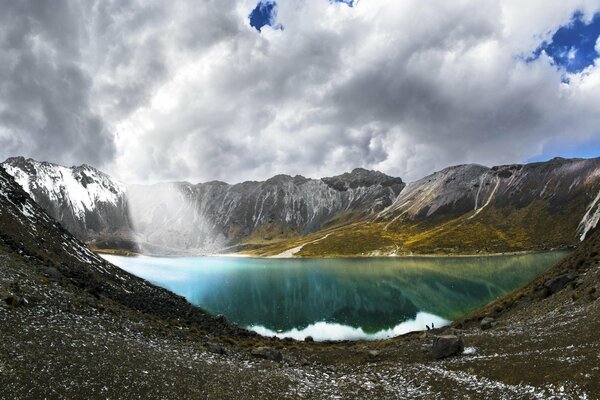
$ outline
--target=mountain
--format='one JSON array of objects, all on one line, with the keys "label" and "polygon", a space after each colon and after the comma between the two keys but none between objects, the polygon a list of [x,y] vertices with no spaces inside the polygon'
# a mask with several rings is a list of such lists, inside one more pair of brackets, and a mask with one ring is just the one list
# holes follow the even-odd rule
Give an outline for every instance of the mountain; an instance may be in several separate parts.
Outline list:
[{"label": "mountain", "polygon": [[123,248],[136,251],[140,247],[145,253],[218,252],[228,248],[252,247],[283,239],[298,238],[330,226],[362,219],[381,211],[391,204],[405,186],[401,179],[388,176],[380,172],[357,169],[343,175],[320,179],[310,179],[300,176],[278,175],[263,182],[248,182],[232,185],[222,182],[194,184],[183,182],[124,186],[103,173],[88,166],[68,167],[17,157],[6,160],[2,165],[17,181],[50,215],[58,220],[77,237],[101,248]]},{"label": "mountain", "polygon": [[100,249],[120,249],[151,254],[209,253],[245,251],[255,255],[318,256],[344,255],[433,254],[489,253],[560,248],[576,245],[586,234],[587,226],[597,218],[600,205],[600,159],[555,159],[545,162],[488,167],[472,164],[449,167],[407,185],[400,179],[379,172],[360,169],[334,177],[310,179],[299,176],[278,175],[263,182],[250,181],[232,185],[218,181],[196,184],[181,182],[126,186],[90,166],[68,167],[17,157],[6,160],[2,165],[45,210],[79,238]]},{"label": "mountain", "polygon": [[196,184],[181,182],[126,186],[90,166],[68,167],[17,157],[8,159],[2,165],[33,198],[54,218],[80,239],[99,249],[121,249],[153,254],[210,253],[244,251],[257,255],[331,256],[336,255],[451,254],[493,253],[562,248],[576,245],[585,236],[588,225],[599,218],[600,200],[600,159],[555,159],[545,162],[488,167],[472,164],[449,167],[407,185],[400,179],[379,172],[360,169],[334,177],[311,179],[300,176],[279,175],[262,182],[251,181],[232,185],[218,181]]},{"label": "mountain", "polygon": [[188,183],[167,183],[148,186],[130,186],[127,195],[131,213],[131,220],[136,233],[143,238],[142,242],[169,248],[176,248],[183,243],[185,248],[214,250],[244,243],[262,243],[285,238],[294,238],[318,231],[329,225],[361,219],[380,211],[390,205],[405,185],[399,178],[393,178],[378,172],[356,169],[351,173],[324,179],[309,179],[299,176],[278,175],[264,182],[246,182],[234,185],[216,182],[193,185]]},{"label": "mountain", "polygon": [[50,216],[59,221],[69,231],[81,240],[88,241],[105,236],[115,237],[121,234],[127,234],[130,230],[125,191],[125,186],[103,173],[92,167],[85,165],[69,168],[46,162],[40,162],[20,157],[6,159],[2,166],[17,182]]},{"label": "mountain", "polygon": [[285,248],[296,247],[299,256],[416,254],[471,254],[479,252],[490,253],[550,249],[576,245],[583,238],[591,223],[599,218],[600,198],[600,159],[568,159],[556,158],[546,162],[498,166],[490,168],[479,165],[462,165],[450,167],[408,184],[391,205],[375,215],[327,233],[318,240],[311,238],[303,243],[295,242],[261,250],[262,254],[275,254]]}]

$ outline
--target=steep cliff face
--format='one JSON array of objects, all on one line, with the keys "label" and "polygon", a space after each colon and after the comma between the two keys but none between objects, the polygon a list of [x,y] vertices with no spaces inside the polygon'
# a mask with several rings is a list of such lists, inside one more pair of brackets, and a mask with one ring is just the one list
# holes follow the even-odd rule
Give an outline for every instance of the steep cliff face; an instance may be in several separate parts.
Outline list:
[{"label": "steep cliff face", "polygon": [[148,186],[130,186],[127,193],[132,224],[136,233],[146,245],[170,248],[202,249],[206,251],[214,251],[245,242],[258,244],[278,239],[293,238],[317,231],[328,225],[361,219],[380,211],[391,204],[404,186],[402,180],[376,172],[357,169],[350,173],[320,180],[279,175],[263,182],[248,182],[232,185],[221,182],[212,182],[194,185],[187,183],[167,183]]},{"label": "steep cliff face", "polygon": [[82,240],[90,240],[103,235],[112,235],[128,232],[129,228],[124,186],[105,174],[92,167],[85,165],[69,168],[49,163],[16,157],[7,159],[2,166],[17,182],[50,216],[59,221],[68,230]]},{"label": "steep cliff face", "polygon": [[278,175],[264,182],[248,182],[232,185],[221,182],[208,182],[194,185],[186,182],[124,186],[100,171],[86,165],[69,168],[49,163],[19,157],[7,159],[1,166],[54,218],[80,239],[93,242],[100,247],[126,247],[130,250],[139,245],[144,252],[166,254],[186,252],[201,253],[223,251],[243,243],[259,244],[270,241],[298,237],[319,230],[328,225],[345,223],[363,218],[381,211],[391,204],[404,187],[402,180],[378,172],[359,169],[339,176],[320,179],[309,179],[299,176]]},{"label": "steep cliff face", "polygon": [[539,250],[576,245],[600,216],[600,159],[566,159],[556,158],[551,161],[521,165],[506,165],[489,168],[481,165],[462,165],[447,168],[408,185],[391,205],[362,224],[356,224],[330,234],[327,238],[304,246],[298,255],[319,256],[333,254],[369,254],[452,253],[497,252]]},{"label": "steep cliff face", "polygon": [[476,165],[462,165],[447,168],[406,186],[401,180],[379,172],[359,169],[337,176],[319,179],[278,175],[263,182],[245,182],[233,185],[221,182],[194,184],[183,182],[124,186],[103,173],[85,165],[71,168],[20,158],[11,158],[2,164],[23,188],[53,217],[80,239],[93,242],[99,247],[122,248],[156,254],[211,253],[247,249],[261,255],[272,255],[290,252],[306,256],[374,254],[447,253],[499,252],[548,249],[576,245],[600,218],[600,159],[554,159],[547,162],[491,167]]}]

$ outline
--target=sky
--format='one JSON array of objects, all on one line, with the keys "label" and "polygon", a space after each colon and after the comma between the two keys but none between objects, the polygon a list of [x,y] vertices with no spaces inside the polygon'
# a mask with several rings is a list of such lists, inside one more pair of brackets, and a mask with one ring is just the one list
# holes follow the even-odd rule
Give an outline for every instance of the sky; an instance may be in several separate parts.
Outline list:
[{"label": "sky", "polygon": [[411,181],[450,165],[468,163],[493,165],[543,160],[555,157],[600,157],[600,0],[503,0],[428,0],[310,0],[78,1],[0,0],[0,159],[18,155],[68,165],[91,164],[128,183],[185,180],[193,182],[261,180],[280,173],[318,177],[335,175],[360,167],[378,170]]}]

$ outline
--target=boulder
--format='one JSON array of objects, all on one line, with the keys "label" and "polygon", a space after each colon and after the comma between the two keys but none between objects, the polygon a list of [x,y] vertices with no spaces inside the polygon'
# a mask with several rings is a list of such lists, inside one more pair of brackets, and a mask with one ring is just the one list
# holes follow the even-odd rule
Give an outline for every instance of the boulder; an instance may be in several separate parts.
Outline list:
[{"label": "boulder", "polygon": [[13,307],[18,307],[28,305],[28,301],[24,298],[14,294],[8,296],[4,299],[5,303]]},{"label": "boulder", "polygon": [[369,356],[372,358],[376,358],[380,355],[380,351],[376,350],[372,350],[368,351]]},{"label": "boulder", "polygon": [[208,342],[206,345],[208,351],[212,353],[217,354],[223,355],[227,354],[225,347],[218,343]]},{"label": "boulder", "polygon": [[58,269],[51,265],[47,265],[44,271],[44,276],[54,281],[61,281],[63,278],[63,276]]},{"label": "boulder", "polygon": [[484,330],[492,328],[493,325],[495,320],[493,317],[486,317],[482,319],[480,323],[480,327],[483,331]]},{"label": "boulder", "polygon": [[556,293],[561,290],[573,279],[573,275],[566,273],[568,274],[562,274],[548,280],[544,283],[548,296]]},{"label": "boulder", "polygon": [[304,341],[307,342],[314,342],[314,340],[312,336],[308,336],[306,337],[305,337]]},{"label": "boulder", "polygon": [[251,351],[252,356],[259,358],[280,362],[283,360],[282,354],[279,351],[269,347],[259,347]]},{"label": "boulder", "polygon": [[433,342],[432,346],[431,351],[432,356],[436,359],[440,359],[451,356],[461,354],[464,349],[464,345],[461,337],[453,335],[445,335],[443,336],[437,336],[433,338]]}]

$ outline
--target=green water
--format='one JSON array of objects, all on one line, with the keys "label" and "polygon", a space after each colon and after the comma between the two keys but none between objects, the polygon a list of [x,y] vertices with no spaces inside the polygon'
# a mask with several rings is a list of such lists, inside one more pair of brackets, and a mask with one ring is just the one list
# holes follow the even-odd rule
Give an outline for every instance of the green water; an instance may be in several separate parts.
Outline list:
[{"label": "green water", "polygon": [[221,314],[242,326],[252,327],[261,333],[302,338],[307,333],[322,339],[336,338],[386,337],[412,330],[421,329],[432,322],[440,325],[461,316],[499,296],[523,285],[565,256],[563,252],[485,257],[370,258],[350,259],[269,259],[218,257],[183,257],[171,258],[106,256],[108,260],[128,271],[185,297],[191,302],[215,314]]}]

